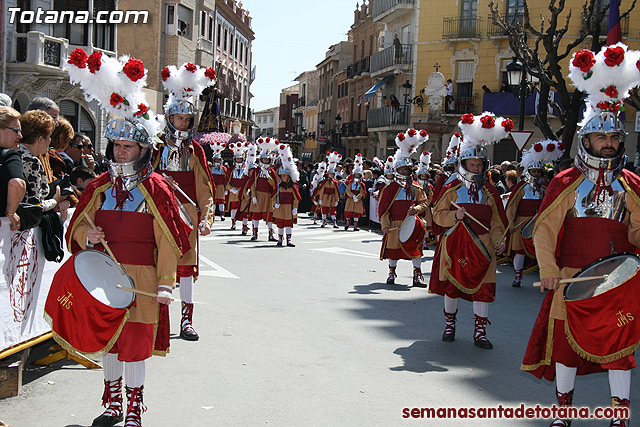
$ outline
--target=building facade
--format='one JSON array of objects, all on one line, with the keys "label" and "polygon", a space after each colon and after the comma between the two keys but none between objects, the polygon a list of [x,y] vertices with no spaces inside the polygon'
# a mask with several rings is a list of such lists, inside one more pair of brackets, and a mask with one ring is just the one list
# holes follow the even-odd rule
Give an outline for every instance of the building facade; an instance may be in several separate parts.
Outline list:
[{"label": "building facade", "polygon": [[[75,130],[87,134],[96,144],[97,149],[103,151],[106,142],[102,137],[107,120],[106,115],[100,110],[96,101],[87,102],[80,88],[71,84],[66,69],[66,59],[71,51],[77,48],[82,48],[89,54],[95,51],[101,51],[108,56],[115,56],[117,49],[116,39],[117,29],[113,24],[80,23],[54,24],[40,23],[26,15],[21,20],[22,13],[31,13],[39,8],[45,11],[60,11],[85,12],[112,11],[116,10],[116,0],[4,0],[2,6],[3,13],[1,17],[0,27],[4,45],[2,51],[2,91],[12,98],[14,108],[23,113],[33,97],[42,96],[50,98],[59,105],[61,114],[71,122]],[[13,23],[9,22],[9,8],[19,8],[21,12],[16,12]]]},{"label": "building facade", "polygon": [[259,111],[254,113],[254,119],[255,123],[253,135],[253,141],[257,140],[260,136],[269,137],[275,137],[278,131],[279,117],[279,107],[274,107]]}]

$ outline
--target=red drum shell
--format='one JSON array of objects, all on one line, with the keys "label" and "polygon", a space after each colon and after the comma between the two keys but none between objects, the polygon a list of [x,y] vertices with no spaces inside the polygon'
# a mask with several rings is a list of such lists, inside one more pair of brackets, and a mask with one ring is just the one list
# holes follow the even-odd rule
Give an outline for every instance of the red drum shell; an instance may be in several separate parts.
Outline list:
[{"label": "red drum shell", "polygon": [[598,363],[607,363],[617,360],[634,352],[640,341],[640,269],[640,256],[630,253],[621,253],[602,258],[588,265],[575,275],[574,278],[608,275],[606,278],[570,283],[566,286],[564,291],[566,315],[565,330],[569,342],[576,352],[588,360]]},{"label": "red drum shell", "polygon": [[416,249],[420,248],[426,237],[426,226],[425,221],[416,215],[410,215],[405,219],[400,227],[398,234],[399,241],[407,253],[413,253]]},{"label": "red drum shell", "polygon": [[535,259],[535,248],[533,240],[533,230],[536,218],[536,216],[529,221],[525,225],[522,229],[521,233],[523,249],[527,257],[532,258],[530,259]]},{"label": "red drum shell", "polygon": [[[85,286],[76,273],[76,264],[79,260],[83,264],[90,262],[93,266],[105,257],[111,261],[107,255],[95,250],[79,251],[68,259],[58,270],[54,276],[45,306],[45,317],[51,326],[55,340],[67,350],[81,353],[93,358],[101,356],[110,350],[115,343],[123,327],[129,316],[128,307],[113,307],[99,300],[103,294],[114,292],[110,289],[103,293],[95,283],[105,278],[97,271],[91,284]],[[132,283],[123,282],[121,283],[112,283],[113,289],[119,293],[129,293],[115,288],[116,284],[132,287]],[[112,275],[116,277],[120,274],[119,270]],[[98,290],[97,298],[92,296]],[[113,267],[117,269],[115,263],[111,262]]]}]

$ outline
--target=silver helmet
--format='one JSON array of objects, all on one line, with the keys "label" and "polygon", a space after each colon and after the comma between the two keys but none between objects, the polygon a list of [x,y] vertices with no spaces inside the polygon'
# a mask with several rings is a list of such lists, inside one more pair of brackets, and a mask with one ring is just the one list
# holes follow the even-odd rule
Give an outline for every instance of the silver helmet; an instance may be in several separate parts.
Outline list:
[{"label": "silver helmet", "polygon": [[[121,178],[124,186],[128,190],[133,189],[137,184],[145,179],[153,172],[152,164],[152,157],[151,140],[146,128],[142,124],[122,118],[119,118],[108,122],[105,136],[109,141],[107,148],[107,161],[108,171],[111,177],[111,180],[114,184],[118,178]],[[135,141],[141,148],[141,155],[136,161],[121,163],[115,162],[113,155],[113,146],[115,140]]]},{"label": "silver helmet", "polygon": [[542,174],[537,178],[530,174],[530,169],[544,170],[544,164],[540,161],[536,161],[531,163],[524,169],[523,176],[523,180],[532,187],[537,188],[541,187],[543,177]]},{"label": "silver helmet", "polygon": [[[170,145],[179,146],[184,143],[189,144],[193,137],[194,119],[196,112],[194,105],[190,102],[185,100],[179,100],[166,107],[165,111],[166,121],[166,138]],[[178,130],[171,122],[171,116],[177,114],[191,115],[190,123],[188,129],[184,131]]]},{"label": "silver helmet", "polygon": [[[474,183],[480,188],[483,186],[486,181],[490,164],[489,163],[486,148],[483,146],[477,145],[473,145],[462,151],[458,157],[457,170],[458,175],[467,187]],[[483,172],[476,174],[469,172],[464,166],[464,161],[468,159],[478,159],[482,160],[483,166]]]},{"label": "silver helmet", "polygon": [[[605,185],[611,184],[625,165],[628,157],[624,155],[624,141],[627,133],[624,128],[624,125],[617,115],[611,112],[601,112],[589,120],[578,132],[580,139],[578,146],[578,151],[575,160],[575,164],[590,181],[596,182],[601,171],[604,172],[604,177]],[[618,134],[620,143],[617,153],[611,158],[598,157],[590,154],[584,146],[583,138],[587,138],[591,133]]]},{"label": "silver helmet", "polygon": [[[412,173],[412,169],[413,165],[410,157],[400,157],[395,160],[393,165],[394,171],[395,180],[405,185],[407,181],[411,179]],[[409,173],[407,174],[403,174],[398,170],[404,167],[408,167]]]}]

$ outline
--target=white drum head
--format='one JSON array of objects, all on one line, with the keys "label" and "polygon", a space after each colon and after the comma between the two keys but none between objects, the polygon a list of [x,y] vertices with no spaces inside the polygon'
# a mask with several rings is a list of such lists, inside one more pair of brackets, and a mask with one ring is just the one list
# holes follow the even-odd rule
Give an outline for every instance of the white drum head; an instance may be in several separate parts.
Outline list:
[{"label": "white drum head", "polygon": [[403,222],[399,230],[399,241],[403,243],[407,241],[411,236],[414,230],[416,223],[416,219],[414,215],[409,215]]},{"label": "white drum head", "polygon": [[78,253],[74,260],[74,269],[78,278],[87,291],[96,299],[105,304],[115,308],[128,308],[133,302],[136,295],[132,292],[119,289],[115,286],[118,284],[124,287],[134,288],[131,278],[125,274],[123,275],[118,267],[108,255],[102,252],[94,250],[85,250]]}]

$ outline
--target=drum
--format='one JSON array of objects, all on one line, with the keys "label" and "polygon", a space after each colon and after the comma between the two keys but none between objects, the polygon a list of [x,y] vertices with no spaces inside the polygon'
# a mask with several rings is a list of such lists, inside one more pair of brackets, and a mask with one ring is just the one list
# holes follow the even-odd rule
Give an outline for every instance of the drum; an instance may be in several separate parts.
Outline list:
[{"label": "drum", "polygon": [[116,263],[105,253],[94,250],[84,250],[75,254],[66,261],[55,274],[45,305],[45,317],[52,328],[54,339],[66,349],[78,352],[94,358],[99,357],[109,351],[116,341],[129,316],[128,309],[136,298],[134,293],[116,288],[116,284],[134,289],[133,281],[127,274],[123,274]]},{"label": "drum", "polygon": [[535,248],[533,240],[533,231],[535,223],[536,217],[534,217],[526,223],[521,232],[523,250],[528,258],[535,259]]},{"label": "drum", "polygon": [[408,215],[405,219],[399,229],[398,234],[399,240],[404,249],[407,254],[415,253],[418,248],[421,248],[426,236],[426,224],[418,215]]},{"label": "drum", "polygon": [[640,278],[637,274],[640,268],[640,256],[630,253],[621,253],[599,259],[581,270],[573,277],[609,276],[605,278],[570,283],[565,287],[564,294],[567,318],[565,329],[569,342],[577,353],[588,360],[598,363],[607,363],[621,358],[632,353],[638,347],[640,340]]},{"label": "drum", "polygon": [[444,259],[444,274],[451,283],[463,292],[470,294],[474,293],[479,289],[492,261],[491,255],[479,237],[469,225],[463,222],[459,222],[445,234],[441,246]]}]

